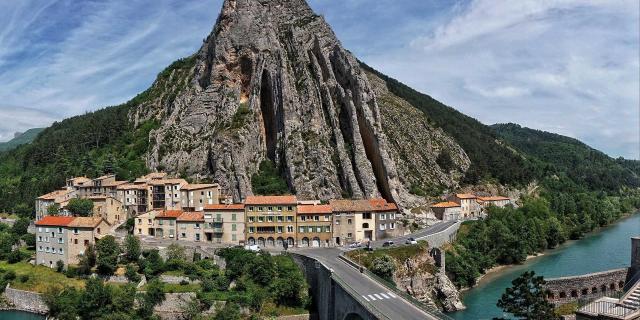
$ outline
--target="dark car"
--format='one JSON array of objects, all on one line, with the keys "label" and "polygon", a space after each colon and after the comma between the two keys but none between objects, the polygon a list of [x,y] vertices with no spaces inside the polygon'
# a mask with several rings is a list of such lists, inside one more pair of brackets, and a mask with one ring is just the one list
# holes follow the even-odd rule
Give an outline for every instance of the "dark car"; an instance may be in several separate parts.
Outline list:
[{"label": "dark car", "polygon": [[386,241],[383,243],[383,247],[387,247],[395,245],[394,244],[394,242],[392,241]]}]

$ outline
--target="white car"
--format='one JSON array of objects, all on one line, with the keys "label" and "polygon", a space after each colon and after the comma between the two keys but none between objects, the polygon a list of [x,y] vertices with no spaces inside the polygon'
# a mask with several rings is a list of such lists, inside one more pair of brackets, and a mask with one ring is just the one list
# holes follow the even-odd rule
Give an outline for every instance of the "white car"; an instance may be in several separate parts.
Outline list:
[{"label": "white car", "polygon": [[348,246],[351,248],[358,248],[362,246],[362,243],[360,242],[355,242],[351,244]]},{"label": "white car", "polygon": [[410,237],[412,238],[408,238],[405,242],[405,244],[413,245],[418,243],[417,242],[414,238]]},{"label": "white car", "polygon": [[245,248],[245,250],[249,250],[252,251],[257,252],[261,250],[259,245],[246,245]]}]

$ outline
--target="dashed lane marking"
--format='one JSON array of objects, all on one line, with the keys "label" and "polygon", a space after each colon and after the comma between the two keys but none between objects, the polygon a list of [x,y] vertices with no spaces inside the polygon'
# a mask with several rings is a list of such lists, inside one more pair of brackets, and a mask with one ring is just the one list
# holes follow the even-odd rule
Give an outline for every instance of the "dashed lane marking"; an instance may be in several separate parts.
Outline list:
[{"label": "dashed lane marking", "polygon": [[382,300],[389,299],[393,299],[398,297],[394,294],[390,292],[386,292],[384,293],[378,293],[367,295],[362,295],[362,296],[367,302],[372,301]]}]

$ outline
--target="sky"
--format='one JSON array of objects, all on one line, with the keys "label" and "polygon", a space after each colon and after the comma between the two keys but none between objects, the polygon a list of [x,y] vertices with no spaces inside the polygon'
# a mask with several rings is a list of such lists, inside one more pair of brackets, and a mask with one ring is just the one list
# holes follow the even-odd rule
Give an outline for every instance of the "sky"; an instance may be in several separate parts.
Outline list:
[{"label": "sky", "polygon": [[[309,0],[310,5],[329,22],[345,47],[374,68],[487,124],[513,122],[529,127],[574,137],[612,156],[640,159],[640,9],[638,0],[522,0],[516,1],[468,0]],[[0,0],[0,141],[10,140],[15,132],[47,125],[65,118],[126,101],[150,86],[157,74],[174,60],[195,53],[212,29],[223,0]]]}]

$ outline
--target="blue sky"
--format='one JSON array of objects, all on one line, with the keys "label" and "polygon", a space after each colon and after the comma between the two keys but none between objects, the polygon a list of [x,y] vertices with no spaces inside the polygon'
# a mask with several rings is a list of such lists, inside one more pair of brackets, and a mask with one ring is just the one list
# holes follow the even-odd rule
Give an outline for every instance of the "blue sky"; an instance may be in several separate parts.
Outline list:
[{"label": "blue sky", "polygon": [[[639,5],[637,0],[553,0],[545,1],[531,0],[509,1],[481,0],[452,1],[436,0],[309,0],[312,7],[327,19],[345,46],[361,59],[381,71],[485,123],[512,122],[577,138],[615,157],[640,158],[640,98]],[[0,141],[11,139],[13,133],[106,106],[122,103],[148,87],[160,71],[172,61],[194,53],[211,30],[219,12],[222,0],[6,0],[0,3]]]}]

